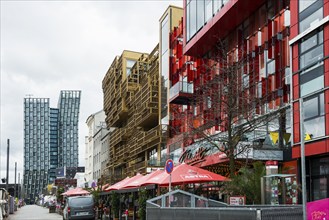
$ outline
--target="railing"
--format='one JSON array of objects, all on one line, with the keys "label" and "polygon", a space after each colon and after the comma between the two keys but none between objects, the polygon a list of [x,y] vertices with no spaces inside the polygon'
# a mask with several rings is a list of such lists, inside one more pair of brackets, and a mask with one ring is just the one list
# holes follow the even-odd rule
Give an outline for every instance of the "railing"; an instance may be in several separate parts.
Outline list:
[{"label": "railing", "polygon": [[194,88],[194,87],[193,83],[183,82],[185,81],[180,81],[178,82],[170,88],[169,95],[169,99],[171,99],[176,96],[180,94],[178,93],[182,93],[193,94]]}]

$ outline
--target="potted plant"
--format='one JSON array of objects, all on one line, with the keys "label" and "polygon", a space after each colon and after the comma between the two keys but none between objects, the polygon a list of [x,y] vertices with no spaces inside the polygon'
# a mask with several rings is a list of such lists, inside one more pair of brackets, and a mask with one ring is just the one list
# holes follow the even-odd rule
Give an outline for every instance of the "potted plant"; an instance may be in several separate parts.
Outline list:
[{"label": "potted plant", "polygon": [[119,217],[120,200],[119,194],[115,192],[114,191],[111,195],[111,209],[114,216],[114,219],[118,219]]}]

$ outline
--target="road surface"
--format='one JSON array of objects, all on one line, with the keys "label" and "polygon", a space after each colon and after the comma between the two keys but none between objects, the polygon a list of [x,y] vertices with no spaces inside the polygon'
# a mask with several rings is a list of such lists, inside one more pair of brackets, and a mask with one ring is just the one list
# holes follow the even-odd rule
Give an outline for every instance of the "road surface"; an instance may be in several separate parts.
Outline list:
[{"label": "road surface", "polygon": [[19,209],[13,214],[10,214],[8,220],[62,220],[62,216],[56,213],[49,213],[49,209],[47,208],[35,205],[26,205],[21,208],[17,208]]}]

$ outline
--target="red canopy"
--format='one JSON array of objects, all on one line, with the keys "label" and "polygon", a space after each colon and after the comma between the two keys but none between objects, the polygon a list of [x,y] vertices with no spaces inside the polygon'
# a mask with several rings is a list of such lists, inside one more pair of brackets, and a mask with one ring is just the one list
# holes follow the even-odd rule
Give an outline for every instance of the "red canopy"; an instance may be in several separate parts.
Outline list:
[{"label": "red canopy", "polygon": [[145,181],[141,183],[141,187],[142,186],[153,184],[158,184],[158,185],[166,178],[168,174],[163,170],[160,170],[153,172],[153,175],[148,177]]},{"label": "red canopy", "polygon": [[106,188],[105,191],[118,190],[124,187],[125,185],[126,184],[131,182],[135,180],[136,179],[143,177],[143,175],[142,175],[138,173],[138,174],[132,177],[131,178],[127,177],[124,179],[118,182],[113,185]]},{"label": "red canopy", "polygon": [[135,179],[135,180],[125,184],[126,185],[122,188],[132,188],[139,187],[143,185],[150,179],[164,172],[163,170],[156,170],[151,173],[141,177],[142,178]]},{"label": "red canopy", "polygon": [[[174,167],[174,168],[172,172],[171,183],[172,185],[176,185],[192,183],[208,182],[217,181],[228,181],[229,179],[225,177],[207,170],[192,166],[191,166],[184,163]],[[157,176],[159,180],[158,184],[166,186],[169,185],[169,176],[170,175],[165,172],[164,173],[158,176]]]},{"label": "red canopy", "polygon": [[120,189],[129,188],[133,188],[129,185],[133,185],[133,186],[139,183],[140,179],[141,179],[145,176],[143,175],[142,175],[138,173],[139,174],[137,174],[134,176],[128,179],[130,180],[127,181],[118,188]]},{"label": "red canopy", "polygon": [[104,189],[106,190],[103,191],[107,191],[116,190],[120,187],[131,178],[127,177],[126,178],[118,182],[113,185],[110,186]]},{"label": "red canopy", "polygon": [[88,195],[91,193],[81,188],[78,187],[67,191],[66,192],[61,194],[61,195],[70,196],[84,195]]}]

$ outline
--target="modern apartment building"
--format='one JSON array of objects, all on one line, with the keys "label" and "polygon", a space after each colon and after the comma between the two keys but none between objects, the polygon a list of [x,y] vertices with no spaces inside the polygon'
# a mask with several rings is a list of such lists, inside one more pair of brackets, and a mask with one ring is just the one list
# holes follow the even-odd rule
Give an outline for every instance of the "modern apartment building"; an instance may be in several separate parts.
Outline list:
[{"label": "modern apartment building", "polygon": [[[291,49],[291,81],[292,85],[291,94],[292,99],[291,103],[293,115],[292,120],[293,135],[292,156],[300,174],[301,162],[300,158],[301,154],[300,147],[304,136],[304,140],[306,163],[307,200],[312,201],[329,197],[329,94],[329,10],[329,0],[291,1],[290,0],[291,22],[291,28],[289,42]],[[303,112],[303,117],[300,117]]]},{"label": "modern apartment building", "polygon": [[103,80],[104,105],[104,109],[106,116],[106,123],[108,128],[115,127],[115,131],[111,132],[109,155],[110,155],[108,167],[111,179],[110,182],[112,183],[137,173],[147,173],[154,167],[160,165],[161,161],[161,147],[165,150],[165,141],[163,138],[167,131],[167,126],[159,124],[159,53],[158,46],[149,54],[124,50],[121,56],[115,58]]},{"label": "modern apartment building", "polygon": [[108,145],[104,149],[104,142],[109,143],[106,141],[108,137],[109,131],[106,127],[105,120],[105,111],[100,111],[91,115],[87,118],[86,123],[89,129],[89,133],[86,137],[85,160],[86,158],[85,175],[86,180],[90,185],[92,182],[96,182],[100,179],[105,167],[104,163],[106,164],[108,161]]},{"label": "modern apartment building", "polygon": [[[265,124],[242,134],[235,136],[233,141],[238,140],[240,145],[249,146],[248,153],[242,152],[236,155],[237,162],[245,160],[283,160],[284,154],[290,154],[284,150],[290,143],[290,120],[289,103],[290,83],[286,75],[289,71],[289,13],[287,1],[198,1],[184,1],[184,18],[181,22],[171,33],[170,46],[171,50],[170,73],[170,79],[171,83],[169,100],[172,111],[170,124],[171,132],[171,137],[168,143],[168,149],[175,162],[186,162],[225,175],[229,175],[229,164],[228,157],[215,148],[195,131],[212,138],[218,147],[226,148],[228,141],[222,143],[217,140],[224,140],[228,133],[234,130],[227,127],[241,126],[263,115],[271,115],[278,111],[282,111],[280,118],[268,117],[271,126]],[[270,137],[270,133],[281,134],[281,139],[277,141]],[[256,149],[256,145],[263,148],[268,149]],[[194,132],[194,136],[185,134]],[[182,155],[189,153],[188,158]],[[238,104],[224,104],[232,102]]]},{"label": "modern apartment building", "polygon": [[[192,120],[193,129],[208,125],[210,120],[225,122],[226,114],[216,115],[216,111],[226,111],[215,105],[214,87],[209,86],[215,78],[223,75],[222,67],[228,68],[246,58],[245,62],[239,70],[240,74],[235,80],[241,81],[242,91],[252,99],[253,118],[280,112],[280,117],[260,131],[256,130],[253,135],[247,135],[244,141],[260,144],[276,150],[269,153],[268,148],[265,155],[262,149],[250,151],[246,156],[242,154],[241,159],[266,160],[278,161],[281,168],[294,176],[288,180],[301,185],[301,167],[300,154],[301,136],[305,143],[308,202],[328,197],[329,175],[328,120],[329,116],[328,93],[328,52],[329,44],[328,35],[329,0],[316,1],[262,0],[245,1],[211,0],[200,1],[194,0],[184,0],[184,19],[171,33],[170,49],[171,47],[169,100],[170,104],[170,139],[168,143],[168,150],[176,162],[184,161],[225,175],[228,171],[225,157],[220,153],[207,150],[206,142],[200,141],[200,137],[186,139],[183,134],[191,129],[187,123]],[[205,128],[209,134],[218,135],[227,133],[227,123],[214,124]],[[288,204],[300,203],[300,195],[293,193],[280,201]],[[227,60],[224,64],[215,60],[221,60],[217,53],[219,45],[226,50]],[[206,94],[202,102],[196,103],[196,94]],[[182,159],[182,154],[188,150],[189,156]],[[237,121],[245,119],[246,115],[242,115]]]},{"label": "modern apartment building", "polygon": [[61,91],[60,96],[58,101],[59,117],[59,155],[58,157],[59,167],[65,167],[63,166],[72,167],[78,167],[79,152],[78,149],[79,144],[78,141],[78,123],[79,119],[80,105],[81,91],[71,91]]},{"label": "modern apartment building", "polygon": [[43,188],[54,181],[56,177],[56,168],[65,166],[69,167],[73,166],[78,167],[78,122],[81,91],[61,91],[59,101],[58,108],[50,108],[50,102],[49,98],[24,98],[24,182],[25,198],[29,198],[32,202],[41,193]]}]

